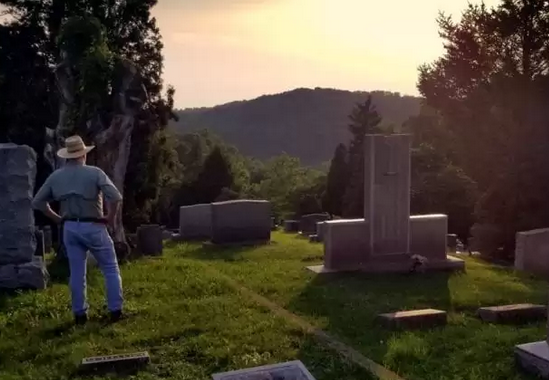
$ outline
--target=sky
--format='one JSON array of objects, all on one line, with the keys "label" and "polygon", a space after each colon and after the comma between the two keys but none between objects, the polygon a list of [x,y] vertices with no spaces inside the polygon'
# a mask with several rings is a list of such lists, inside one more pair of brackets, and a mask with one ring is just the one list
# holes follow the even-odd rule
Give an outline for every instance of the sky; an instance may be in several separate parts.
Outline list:
[{"label": "sky", "polygon": [[[417,69],[420,64],[433,61],[442,54],[442,41],[439,37],[436,19],[439,10],[458,18],[467,5],[468,0],[160,0],[153,11],[163,36],[165,64],[164,80],[176,88],[176,107],[185,108],[216,105],[236,100],[250,99],[265,94],[272,94],[300,87],[325,87],[352,90],[384,90],[416,95]],[[495,5],[498,0],[485,0],[486,5]]]}]

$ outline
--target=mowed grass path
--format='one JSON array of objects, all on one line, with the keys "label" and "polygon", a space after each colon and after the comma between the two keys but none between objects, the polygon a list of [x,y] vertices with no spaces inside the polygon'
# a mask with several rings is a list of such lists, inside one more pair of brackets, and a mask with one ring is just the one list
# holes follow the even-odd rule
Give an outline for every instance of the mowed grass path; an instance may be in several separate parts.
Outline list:
[{"label": "mowed grass path", "polygon": [[[166,248],[163,258],[140,260],[124,266],[122,271],[129,318],[114,325],[107,325],[101,320],[103,300],[102,278],[96,270],[89,273],[89,295],[91,306],[91,322],[84,327],[72,327],[67,284],[58,283],[41,292],[26,292],[14,295],[0,295],[0,380],[22,379],[58,380],[80,378],[75,372],[83,357],[148,350],[153,363],[131,379],[179,379],[200,380],[211,379],[212,373],[297,359],[302,360],[318,380],[344,379],[357,380],[373,380],[369,373],[342,360],[338,355],[315,342],[310,336],[242,296],[201,262]],[[104,378],[119,378],[114,375]]]},{"label": "mowed grass path", "polygon": [[[517,370],[514,364],[513,349],[516,344],[545,339],[545,322],[517,327],[486,324],[479,321],[475,315],[477,307],[529,302],[547,304],[547,283],[527,276],[515,274],[510,270],[493,267],[473,259],[467,259],[467,274],[388,275],[380,276],[357,275],[331,276],[322,278],[305,270],[305,266],[322,263],[322,245],[310,243],[301,237],[276,232],[273,236],[273,244],[262,247],[220,250],[205,249],[200,245],[181,245],[176,248],[178,255],[203,262],[238,281],[242,285],[264,296],[322,329],[336,336],[366,356],[398,373],[409,380],[419,379],[428,380],[460,379],[469,380],[532,379]],[[447,327],[427,331],[405,332],[390,332],[378,327],[374,319],[379,313],[418,308],[439,308],[449,312],[449,323]]]}]

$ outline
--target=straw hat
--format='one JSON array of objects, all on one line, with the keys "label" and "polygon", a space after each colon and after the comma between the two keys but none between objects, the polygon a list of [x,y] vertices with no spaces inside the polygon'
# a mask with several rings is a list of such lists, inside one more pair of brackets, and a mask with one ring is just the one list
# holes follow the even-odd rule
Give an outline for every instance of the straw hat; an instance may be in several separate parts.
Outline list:
[{"label": "straw hat", "polygon": [[68,137],[65,141],[65,148],[60,149],[57,153],[58,156],[65,159],[69,159],[81,157],[85,155],[96,147],[94,146],[86,146],[80,136],[75,135],[75,136]]}]

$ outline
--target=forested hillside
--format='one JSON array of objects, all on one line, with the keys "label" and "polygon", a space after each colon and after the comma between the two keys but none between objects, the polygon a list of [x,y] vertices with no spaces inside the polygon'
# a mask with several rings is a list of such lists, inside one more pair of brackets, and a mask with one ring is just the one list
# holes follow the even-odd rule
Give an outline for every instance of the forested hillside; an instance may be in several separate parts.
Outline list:
[{"label": "forested hillside", "polygon": [[[351,137],[348,130],[348,116],[356,103],[366,101],[368,92],[354,92],[331,89],[306,89],[302,88],[280,94],[263,96],[253,100],[234,102],[210,108],[190,109],[177,111],[180,120],[171,124],[178,133],[186,133],[207,128],[238,148],[241,153],[261,159],[266,159],[285,152],[292,156],[299,157],[304,165],[317,165],[330,160],[337,145],[342,142],[347,143]],[[383,119],[382,124],[399,126],[410,117],[419,113],[420,98],[381,91],[371,92],[373,102]]]}]

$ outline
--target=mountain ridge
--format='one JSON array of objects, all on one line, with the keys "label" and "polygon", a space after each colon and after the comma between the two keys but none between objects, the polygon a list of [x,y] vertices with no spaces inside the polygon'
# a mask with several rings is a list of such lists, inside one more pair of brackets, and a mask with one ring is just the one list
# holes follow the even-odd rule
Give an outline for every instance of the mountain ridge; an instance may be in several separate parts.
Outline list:
[{"label": "mountain ridge", "polygon": [[266,94],[250,100],[238,100],[211,107],[188,108],[175,110],[180,120],[169,125],[176,133],[188,133],[203,129],[208,129],[239,149],[243,154],[265,160],[284,152],[300,158],[304,165],[317,165],[330,160],[337,144],[349,142],[350,134],[347,129],[348,117],[356,103],[365,101],[370,93],[374,104],[386,124],[400,125],[410,117],[419,113],[421,98],[388,91],[350,91],[317,87],[313,88],[298,88],[277,94]]}]

